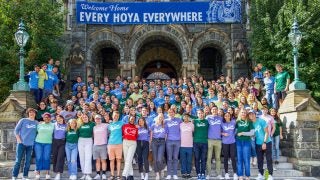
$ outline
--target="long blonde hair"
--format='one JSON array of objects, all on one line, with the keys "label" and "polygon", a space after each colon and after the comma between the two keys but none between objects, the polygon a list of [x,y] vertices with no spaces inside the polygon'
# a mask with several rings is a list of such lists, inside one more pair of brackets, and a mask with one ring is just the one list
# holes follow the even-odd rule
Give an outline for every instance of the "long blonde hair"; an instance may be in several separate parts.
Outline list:
[{"label": "long blonde hair", "polygon": [[70,119],[68,123],[67,124],[67,131],[70,131],[71,129],[71,123],[75,123],[75,129],[73,130],[77,131],[78,129],[78,124],[76,119]]},{"label": "long blonde hair", "polygon": [[[163,113],[159,113],[157,117],[155,119],[155,124],[158,125],[162,125],[163,128],[164,126],[164,114]],[[163,119],[161,123],[159,122],[160,120],[159,116],[162,115]]]}]

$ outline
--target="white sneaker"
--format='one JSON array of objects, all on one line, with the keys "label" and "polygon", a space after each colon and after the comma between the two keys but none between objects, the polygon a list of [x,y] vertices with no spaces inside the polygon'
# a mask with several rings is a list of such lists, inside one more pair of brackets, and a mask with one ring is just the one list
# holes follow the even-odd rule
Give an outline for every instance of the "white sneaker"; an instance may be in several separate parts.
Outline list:
[{"label": "white sneaker", "polygon": [[160,180],[160,176],[159,173],[156,173],[156,180]]},{"label": "white sneaker", "polygon": [[81,180],[85,180],[86,179],[86,175],[84,175],[79,179]]},{"label": "white sneaker", "polygon": [[259,180],[264,180],[264,177],[259,173],[257,177],[254,179]]},{"label": "white sneaker", "polygon": [[35,179],[38,179],[36,180],[40,179],[40,174],[36,174],[35,177]]},{"label": "white sneaker", "polygon": [[104,174],[103,173],[101,179],[104,180],[108,179],[106,178],[108,177]]},{"label": "white sneaker", "polygon": [[153,170],[151,165],[149,165],[149,171],[151,172]]},{"label": "white sneaker", "polygon": [[77,175],[73,175],[72,179],[73,178],[72,180],[77,180]]},{"label": "white sneaker", "polygon": [[164,166],[166,167],[162,170],[167,171],[167,166]]},{"label": "white sneaker", "polygon": [[173,179],[179,179],[177,175],[173,175]]},{"label": "white sneaker", "polygon": [[215,178],[218,179],[225,179],[220,175],[219,175]]},{"label": "white sneaker", "polygon": [[90,175],[86,175],[86,179],[84,180],[92,180],[92,177]]},{"label": "white sneaker", "polygon": [[168,175],[166,178],[166,180],[170,180],[171,179],[171,175]]},{"label": "white sneaker", "polygon": [[257,165],[257,157],[255,157],[254,156],[252,165],[255,166]]},{"label": "white sneaker", "polygon": [[230,177],[228,173],[225,173],[225,179],[228,180],[230,179]]},{"label": "white sneaker", "polygon": [[12,180],[16,180],[17,178],[16,177],[12,177]]},{"label": "white sneaker", "polygon": [[60,180],[60,174],[56,174],[55,179],[56,180]]},{"label": "white sneaker", "polygon": [[92,179],[101,179],[101,178],[99,174],[98,174]]},{"label": "white sneaker", "polygon": [[208,175],[207,174],[206,179],[210,179],[210,175]]},{"label": "white sneaker", "polygon": [[148,173],[146,173],[144,179],[144,180],[148,180]]},{"label": "white sneaker", "polygon": [[238,175],[235,173],[234,172],[233,179],[234,180],[238,180]]},{"label": "white sneaker", "polygon": [[31,180],[29,178],[25,177],[23,177],[22,180]]},{"label": "white sneaker", "polygon": [[268,180],[273,180],[273,179],[272,175],[269,175],[268,178]]},{"label": "white sneaker", "polygon": [[277,170],[275,166],[273,166],[273,171],[276,171]]},{"label": "white sneaker", "polygon": [[51,179],[50,174],[46,174],[45,179],[47,180]]},{"label": "white sneaker", "polygon": [[143,173],[141,173],[141,180],[145,180],[143,179],[145,178]]}]

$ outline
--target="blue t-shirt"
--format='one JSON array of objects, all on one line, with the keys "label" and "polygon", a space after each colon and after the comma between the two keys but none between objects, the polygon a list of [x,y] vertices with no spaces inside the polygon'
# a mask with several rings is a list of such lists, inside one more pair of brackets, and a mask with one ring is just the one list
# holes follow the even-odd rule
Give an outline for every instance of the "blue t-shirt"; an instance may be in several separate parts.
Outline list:
[{"label": "blue t-shirt", "polygon": [[167,136],[167,140],[179,140],[181,139],[180,134],[180,123],[182,123],[182,120],[180,118],[176,118],[174,117],[173,119],[169,118],[165,120],[165,128]]},{"label": "blue t-shirt", "polygon": [[[257,117],[256,122],[253,123],[254,131],[255,129],[256,144],[261,145],[264,143],[265,132],[264,130],[267,126],[266,120],[265,122],[263,119],[258,118]],[[267,143],[271,141],[270,135],[268,135],[268,138],[266,142]]]},{"label": "blue t-shirt", "polygon": [[225,144],[230,144],[235,143],[235,135],[236,125],[236,121],[234,120],[229,121],[231,122],[223,122],[222,125],[222,133],[226,133],[229,135],[227,136],[222,136],[222,143]]},{"label": "blue t-shirt", "polygon": [[55,74],[51,71],[46,71],[48,78],[48,79],[44,81],[44,89],[46,90],[50,90],[52,91],[55,85],[58,84],[59,81],[57,75]]},{"label": "blue t-shirt", "polygon": [[113,122],[108,126],[108,130],[110,133],[109,137],[108,144],[113,145],[122,144],[122,127],[124,123],[121,121],[116,121],[118,122]]},{"label": "blue t-shirt", "polygon": [[148,129],[147,129],[143,127],[139,127],[138,130],[138,136],[137,140],[145,141],[149,141],[149,133]]},{"label": "blue t-shirt", "polygon": [[21,118],[15,128],[15,135],[20,135],[21,140],[23,145],[29,146],[33,146],[34,145],[35,137],[36,139],[38,121],[35,120],[31,120],[27,118]]},{"label": "blue t-shirt", "polygon": [[38,89],[38,85],[39,77],[38,73],[36,71],[32,71],[29,75],[29,85],[30,89]]},{"label": "blue t-shirt", "polygon": [[154,126],[153,124],[150,130],[152,131],[152,138],[165,138],[166,136],[165,128],[163,127],[161,126],[163,125],[158,125],[154,124]]},{"label": "blue t-shirt", "polygon": [[270,92],[273,93],[274,91],[275,78],[272,76],[269,77],[271,78],[264,78],[264,81],[266,92]]}]

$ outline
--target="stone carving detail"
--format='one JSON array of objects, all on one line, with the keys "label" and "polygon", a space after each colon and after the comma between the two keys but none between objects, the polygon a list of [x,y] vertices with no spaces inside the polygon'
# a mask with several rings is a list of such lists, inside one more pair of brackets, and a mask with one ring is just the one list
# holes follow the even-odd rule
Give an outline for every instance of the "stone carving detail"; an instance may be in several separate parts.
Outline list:
[{"label": "stone carving detail", "polygon": [[79,43],[80,42],[77,42],[73,44],[70,51],[69,58],[69,63],[72,64],[76,64],[78,65],[83,64],[84,60],[84,52],[81,47]]},{"label": "stone carving detail", "polygon": [[7,99],[0,107],[0,122],[15,122],[21,118],[25,109],[21,106],[17,100],[11,99]]},{"label": "stone carving detail", "polygon": [[243,42],[241,41],[239,41],[235,43],[235,51],[236,49],[235,54],[234,61],[236,62],[243,63],[247,62],[247,48]]}]

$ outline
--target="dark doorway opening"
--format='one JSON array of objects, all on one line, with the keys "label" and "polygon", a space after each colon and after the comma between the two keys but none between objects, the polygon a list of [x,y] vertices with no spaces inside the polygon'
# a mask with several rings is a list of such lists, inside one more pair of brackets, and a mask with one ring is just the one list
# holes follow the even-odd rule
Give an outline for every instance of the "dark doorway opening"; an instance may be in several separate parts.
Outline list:
[{"label": "dark doorway opening", "polygon": [[165,61],[161,60],[155,60],[145,65],[145,66],[142,71],[141,76],[144,78],[148,78],[149,75],[156,72],[160,72],[170,77],[171,78],[177,78],[177,74],[175,68],[169,63]]},{"label": "dark doorway opening", "polygon": [[203,48],[199,53],[199,61],[200,67],[199,71],[202,76],[206,79],[217,79],[222,73],[222,56],[219,50],[213,47],[205,47],[207,48]]},{"label": "dark doorway opening", "polygon": [[115,79],[116,76],[121,74],[120,73],[118,66],[120,59],[120,55],[117,49],[110,47],[105,47],[100,50],[100,56],[102,64],[103,65],[97,68],[103,68],[103,76],[107,76],[111,79]]}]

